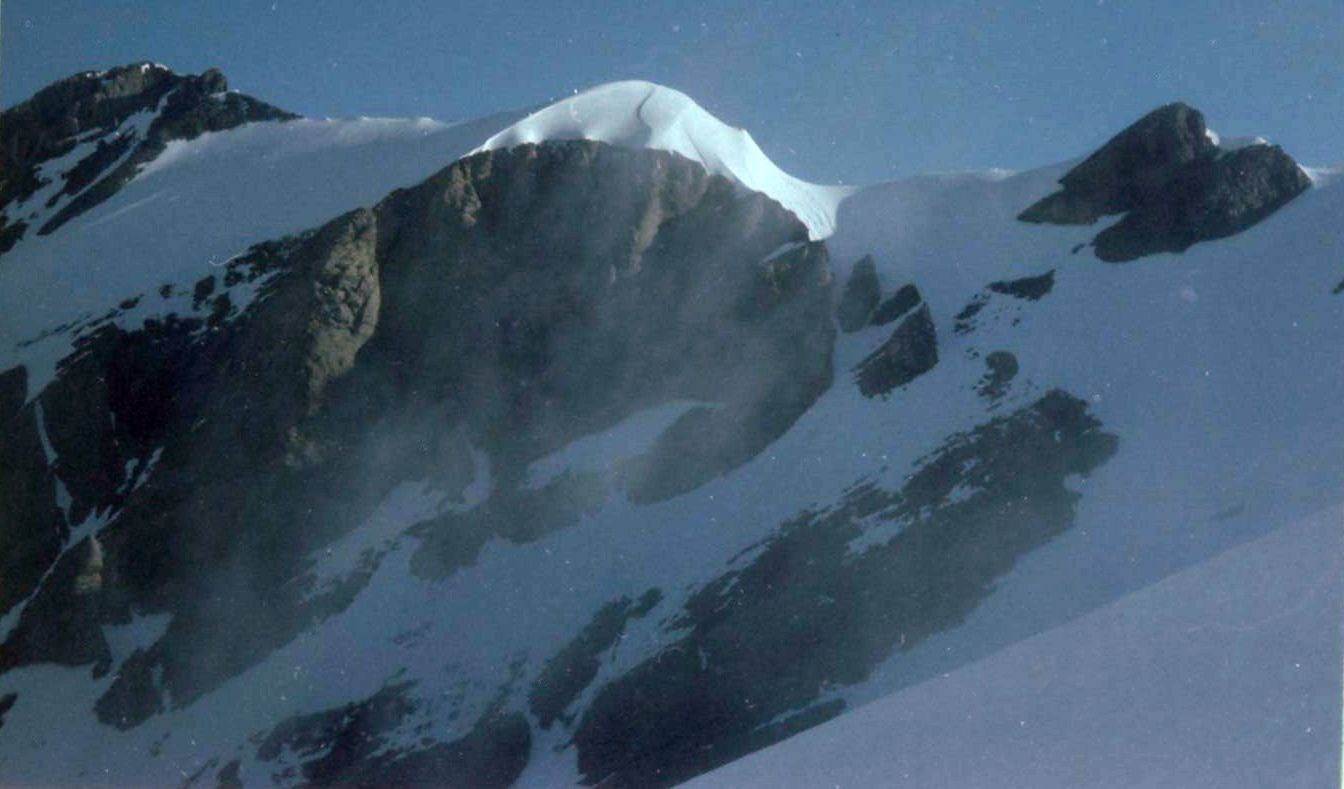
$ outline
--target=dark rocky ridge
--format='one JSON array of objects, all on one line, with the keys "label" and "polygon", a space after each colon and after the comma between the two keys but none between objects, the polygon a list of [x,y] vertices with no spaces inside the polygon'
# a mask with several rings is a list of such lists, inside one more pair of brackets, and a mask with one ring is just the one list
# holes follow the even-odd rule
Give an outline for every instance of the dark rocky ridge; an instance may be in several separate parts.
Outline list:
[{"label": "dark rocky ridge", "polygon": [[1179,102],[1156,109],[1121,132],[1060,179],[1061,189],[1025,209],[1017,218],[1025,222],[1059,224],[1091,224],[1106,215],[1126,214],[1119,222],[1095,236],[1093,244],[1100,259],[1118,263],[1161,252],[1182,252],[1194,244],[1236,234],[1263,220],[1310,186],[1310,180],[1293,159],[1276,146],[1257,144],[1222,152],[1209,136],[1201,112]]},{"label": "dark rocky ridge", "polygon": [[[348,603],[368,579],[368,566],[322,590],[303,583],[307,554],[353,527],[400,481],[427,478],[447,491],[463,491],[473,479],[472,448],[489,455],[493,495],[472,514],[420,524],[421,565],[452,573],[490,539],[525,541],[575,522],[584,505],[617,490],[646,501],[690,488],[746,460],[781,434],[831,383],[831,286],[825,251],[794,216],[763,195],[748,193],[676,155],[575,141],[487,152],[459,161],[417,186],[284,242],[259,245],[237,265],[279,273],[243,315],[211,323],[202,318],[157,321],[133,331],[109,325],[87,337],[40,398],[57,456],[56,473],[71,489],[71,515],[110,508],[116,515],[88,546],[67,551],[0,651],[0,668],[51,660],[116,672],[96,712],[108,724],[131,728],[169,703],[185,705]],[[670,399],[721,404],[686,415],[653,450],[611,478],[573,479],[537,492],[523,484],[528,463],[583,435]],[[155,612],[174,614],[165,636],[121,665],[112,667],[100,626]],[[46,472],[28,433],[16,445],[26,475]],[[18,532],[40,534],[41,523],[27,515]],[[761,262],[784,244],[797,244],[789,253]],[[216,299],[214,286],[201,285],[199,296]]]},{"label": "dark rocky ridge", "polygon": [[[1071,474],[1088,474],[1113,456],[1119,444],[1077,398],[1056,389],[1027,407],[951,438],[919,466],[898,491],[890,491],[868,482],[855,485],[837,506],[796,516],[745,566],[731,571],[696,592],[667,630],[686,635],[598,691],[575,731],[579,767],[589,784],[614,787],[671,785],[840,713],[844,703],[816,704],[824,689],[861,682],[881,661],[963,621],[1019,558],[1070,528],[1079,496],[1065,485]],[[893,536],[855,552],[850,545],[868,530],[896,524]]]},{"label": "dark rocky ridge", "polygon": [[1006,351],[995,351],[988,354],[985,358],[987,371],[977,386],[977,390],[980,395],[992,401],[997,401],[1005,395],[1009,385],[1019,372],[1020,367],[1016,357],[1013,353]]},{"label": "dark rocky ridge", "polygon": [[[45,569],[52,566],[71,531],[70,524],[81,524],[96,512],[119,509],[148,472],[154,452],[167,441],[171,428],[192,411],[191,402],[203,393],[187,391],[196,371],[218,362],[228,334],[200,319],[171,317],[167,320],[147,320],[140,330],[128,331],[107,322],[76,341],[75,352],[61,362],[57,378],[30,403],[23,405],[27,387],[23,367],[0,373],[0,384],[7,413],[0,410],[0,494],[0,548],[0,611],[7,611],[34,591]],[[83,662],[88,654],[81,638],[61,638],[48,643],[40,630],[19,634],[27,646],[0,647],[0,670],[25,654],[44,654],[59,662]],[[48,593],[33,602],[60,599],[71,591],[56,592],[59,579],[72,580],[79,572],[73,567],[51,575]],[[62,486],[70,499],[64,513],[57,504],[56,485]],[[79,619],[92,630],[87,635],[97,643],[95,620]],[[49,467],[42,433],[57,461]],[[76,620],[67,618],[60,631],[69,632]],[[61,561],[74,563],[77,552],[69,552]],[[126,613],[103,612],[119,622]]]},{"label": "dark rocky ridge", "polygon": [[1152,111],[1118,134],[1059,180],[1062,189],[1044,198],[1027,209],[1018,217],[1021,221],[1057,224],[1091,224],[1104,216],[1126,212],[1162,193],[1176,172],[1193,162],[1214,156],[1218,149],[1208,134],[1203,116],[1199,111],[1183,103],[1173,103]]},{"label": "dark rocky ridge", "polygon": [[[199,75],[179,75],[156,64],[138,63],[99,72],[86,72],[61,80],[39,91],[33,97],[0,113],[0,224],[0,254],[9,249],[26,233],[31,217],[10,215],[12,208],[43,186],[37,168],[44,162],[71,152],[77,144],[96,141],[96,148],[61,175],[65,182],[44,208],[53,208],[61,197],[73,198],[37,230],[44,235],[111,196],[133,177],[139,166],[155,158],[171,140],[188,140],[208,131],[221,131],[252,121],[293,119],[297,116],[245,95],[229,92],[225,76],[212,68]],[[163,106],[142,139],[113,135],[117,128],[132,115],[157,108]]]},{"label": "dark rocky ridge", "polygon": [[529,705],[542,728],[548,728],[559,719],[563,718],[566,709],[593,680],[599,669],[599,657],[611,649],[622,635],[629,620],[645,617],[663,598],[657,589],[646,592],[637,601],[625,596],[600,608],[589,624],[559,652],[549,659],[534,682],[529,694]]},{"label": "dark rocky ridge", "polygon": [[[996,295],[1007,296],[1014,302],[1034,302],[1043,298],[1053,290],[1055,281],[1055,271],[1051,269],[1043,274],[1016,279],[991,282],[954,316],[954,332],[960,336],[975,330],[982,312]],[[1014,317],[1013,321],[1015,325],[1019,318]]]}]

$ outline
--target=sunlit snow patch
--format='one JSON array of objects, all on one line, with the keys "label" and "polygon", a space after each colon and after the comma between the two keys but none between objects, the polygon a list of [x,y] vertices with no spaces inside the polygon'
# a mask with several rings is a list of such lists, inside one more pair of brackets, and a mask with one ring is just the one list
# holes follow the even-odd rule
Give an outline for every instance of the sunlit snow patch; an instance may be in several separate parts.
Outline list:
[{"label": "sunlit snow patch", "polygon": [[824,239],[834,233],[837,204],[851,191],[847,187],[821,186],[802,181],[782,171],[762,152],[747,131],[724,124],[680,91],[642,81],[622,81],[601,85],[547,106],[489,138],[476,152],[552,140],[589,139],[619,146],[671,151],[701,164],[710,173],[727,177],[749,189],[768,195],[797,216],[807,226],[812,240]]}]

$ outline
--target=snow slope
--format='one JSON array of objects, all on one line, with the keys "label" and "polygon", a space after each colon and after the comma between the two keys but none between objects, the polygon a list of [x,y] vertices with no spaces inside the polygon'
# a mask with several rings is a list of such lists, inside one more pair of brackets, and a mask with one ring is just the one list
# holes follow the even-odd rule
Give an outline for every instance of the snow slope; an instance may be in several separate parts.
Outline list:
[{"label": "snow slope", "polygon": [[766,194],[797,215],[808,228],[814,241],[828,237],[834,231],[836,207],[850,189],[813,185],[788,175],[771,162],[745,130],[728,126],[703,109],[685,94],[667,87],[640,81],[624,81],[600,85],[545,107],[489,138],[478,150],[498,149],[546,140],[589,139],[627,147],[659,149],[674,152],[701,164],[708,172],[733,179],[746,188]]},{"label": "snow slope", "polygon": [[1344,589],[1338,560],[1344,550],[1344,512],[1334,507],[1237,548],[1097,610],[1073,622],[1021,642],[986,659],[888,697],[689,782],[688,787],[1001,787],[1170,787],[1335,786],[1340,778],[1341,623]]}]

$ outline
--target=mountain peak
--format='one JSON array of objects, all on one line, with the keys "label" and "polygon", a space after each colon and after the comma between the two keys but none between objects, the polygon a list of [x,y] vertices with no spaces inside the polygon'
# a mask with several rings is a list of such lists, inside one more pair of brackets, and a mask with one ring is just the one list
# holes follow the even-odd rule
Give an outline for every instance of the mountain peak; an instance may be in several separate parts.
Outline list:
[{"label": "mountain peak", "polygon": [[228,92],[228,82],[219,70],[210,68],[197,75],[176,73],[161,64],[144,61],[100,71],[86,71],[58,81],[0,114],[0,213],[0,253],[9,250],[33,226],[43,236],[112,195],[134,177],[139,167],[156,157],[170,141],[234,127],[252,121],[293,119],[297,116],[247,96]]},{"label": "mountain peak", "polygon": [[803,222],[814,240],[828,237],[834,232],[836,207],[848,189],[815,185],[793,177],[773,163],[745,130],[725,124],[680,91],[651,82],[632,80],[599,85],[543,107],[488,139],[477,151],[504,148],[549,140],[588,139],[623,147],[659,149],[676,153],[702,165],[709,173],[725,176],[748,189],[764,193],[795,214]]}]

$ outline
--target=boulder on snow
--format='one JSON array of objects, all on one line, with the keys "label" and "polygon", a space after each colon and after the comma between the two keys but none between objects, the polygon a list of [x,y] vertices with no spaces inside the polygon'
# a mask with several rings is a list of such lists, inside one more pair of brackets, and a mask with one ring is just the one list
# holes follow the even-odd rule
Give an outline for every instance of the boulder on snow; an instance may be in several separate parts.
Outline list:
[{"label": "boulder on snow", "polygon": [[912,381],[934,367],[938,360],[936,332],[929,308],[927,303],[899,324],[887,341],[856,367],[856,382],[864,397],[872,397],[889,392]]},{"label": "boulder on snow", "polygon": [[1023,222],[1061,224],[1092,224],[1103,216],[1126,213],[1120,221],[1098,234],[1093,242],[1098,258],[1112,262],[1126,261],[1161,252],[1181,252],[1196,243],[1237,234],[1264,219],[1309,187],[1310,180],[1293,159],[1275,145],[1255,144],[1228,151],[1221,150],[1206,127],[1202,114],[1185,104],[1177,103],[1158,108],[1121,132],[1058,181],[1063,188],[1032,205],[1017,217]]}]

